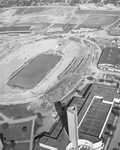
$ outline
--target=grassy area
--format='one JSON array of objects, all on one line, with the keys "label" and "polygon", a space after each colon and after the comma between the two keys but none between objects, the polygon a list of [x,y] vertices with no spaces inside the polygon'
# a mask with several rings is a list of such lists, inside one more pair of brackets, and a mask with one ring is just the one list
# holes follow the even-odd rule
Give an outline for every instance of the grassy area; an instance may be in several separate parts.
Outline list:
[{"label": "grassy area", "polygon": [[27,89],[31,89],[35,87],[47,74],[60,60],[61,58],[61,56],[56,56],[52,54],[42,54],[40,55],[39,55],[35,58],[29,62],[18,71],[18,72],[16,71],[15,75],[12,76],[10,80],[9,80],[7,84],[10,86],[22,88]]},{"label": "grassy area", "polygon": [[109,35],[114,36],[120,36],[120,29],[114,28],[111,29],[110,27],[110,30],[108,30]]},{"label": "grassy area", "polygon": [[[31,135],[32,121],[27,121],[29,122],[26,122],[15,124],[8,125],[7,129],[6,127],[5,129],[4,125],[0,125],[0,132],[3,133],[3,137],[5,137],[7,141],[13,140],[17,141],[16,140],[18,141],[23,140],[29,140]],[[26,128],[27,126],[27,130],[25,132],[23,129],[24,126]]]},{"label": "grassy area", "polygon": [[28,142],[24,143],[17,143],[14,148],[14,150],[29,150],[30,143]]},{"label": "grassy area", "polygon": [[113,101],[114,96],[115,98],[116,92],[117,89],[113,87],[101,85],[96,85],[98,86],[94,86],[92,91],[93,91],[94,94],[100,96],[101,96],[105,99],[103,100],[109,101]]},{"label": "grassy area", "polygon": [[0,112],[2,113],[9,118],[15,119],[26,118],[32,116],[34,116],[34,114],[32,110],[27,110],[27,107],[30,105],[28,104],[21,104],[17,105],[8,105],[10,106],[6,105],[7,106],[3,105],[0,105]]},{"label": "grassy area", "polygon": [[112,11],[98,10],[84,10],[78,9],[78,11],[77,9],[75,13],[78,14],[101,14],[106,15],[107,13],[107,15],[111,14],[116,15],[120,15],[120,12]]},{"label": "grassy area", "polygon": [[37,13],[41,12],[46,8],[44,7],[31,7],[33,8],[29,8],[24,14]]},{"label": "grassy area", "polygon": [[26,10],[28,9],[26,8],[22,7],[24,8],[17,8],[17,10],[15,14],[16,15],[20,15]]},{"label": "grassy area", "polygon": [[90,15],[86,21],[85,19],[85,21],[82,25],[86,27],[91,27],[102,26],[106,26],[111,24],[116,21],[119,17],[118,16],[114,16],[100,15]]}]

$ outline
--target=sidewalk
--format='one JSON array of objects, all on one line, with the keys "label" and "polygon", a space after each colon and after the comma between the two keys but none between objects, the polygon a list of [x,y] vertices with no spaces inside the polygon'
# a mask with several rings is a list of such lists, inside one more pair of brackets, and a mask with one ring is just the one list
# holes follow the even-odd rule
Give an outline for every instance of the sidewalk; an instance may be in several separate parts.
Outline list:
[{"label": "sidewalk", "polygon": [[120,141],[120,118],[119,116],[116,124],[116,130],[113,134],[113,136],[109,145],[108,146],[107,150],[113,150],[113,148],[115,148],[119,149],[120,147],[119,148],[118,144]]}]

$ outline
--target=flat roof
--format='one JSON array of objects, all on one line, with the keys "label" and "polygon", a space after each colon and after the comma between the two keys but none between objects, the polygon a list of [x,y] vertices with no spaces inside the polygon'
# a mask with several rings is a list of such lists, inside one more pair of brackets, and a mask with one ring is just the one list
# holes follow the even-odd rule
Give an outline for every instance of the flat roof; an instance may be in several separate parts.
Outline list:
[{"label": "flat roof", "polygon": [[92,86],[92,91],[93,95],[97,95],[103,97],[104,100],[106,101],[113,102],[113,98],[116,97],[117,97],[118,94],[115,92],[117,92],[117,88],[115,87],[109,86],[107,85],[103,85],[99,84],[101,85],[95,84],[96,85]]},{"label": "flat roof", "polygon": [[120,58],[120,48],[112,47],[107,47],[105,48],[104,48],[101,55],[99,60],[98,65],[103,64],[110,65],[111,66],[120,65],[119,56]]},{"label": "flat roof", "polygon": [[1,27],[0,30],[1,33],[8,32],[21,32],[30,31],[31,27],[32,26],[10,26],[8,27]]},{"label": "flat roof", "polygon": [[94,98],[94,100],[87,113],[84,119],[83,120],[82,124],[80,125],[79,132],[80,132],[93,136],[99,137],[99,135],[102,129],[104,123],[106,119],[111,106],[110,104],[103,103],[100,99]]},{"label": "flat roof", "polygon": [[[115,87],[105,86],[106,85],[93,84],[89,89],[83,98],[81,97],[76,97],[76,96],[69,100],[69,104],[68,107],[76,105],[77,106],[78,122],[79,123],[82,119],[86,111],[92,100],[93,100],[92,104],[91,105],[89,108],[87,113],[80,126],[79,131],[79,138],[88,140],[94,143],[98,142],[100,141],[99,136],[100,133],[102,128],[111,106],[112,106],[111,104],[107,104],[102,102],[101,99],[97,98],[95,98],[93,101],[94,95],[95,96],[99,96],[103,95],[104,99],[105,98],[107,97],[109,93],[114,96],[115,96],[116,92],[116,88]],[[69,141],[68,137],[63,129],[61,122],[60,120],[54,129],[49,135],[50,137],[44,134],[44,135],[40,137],[40,143],[41,143],[58,148],[60,150],[65,150],[65,149],[67,145],[70,141]],[[110,101],[112,101],[111,99]],[[112,100],[112,97],[111,98]],[[109,98],[108,99],[109,101]]]},{"label": "flat roof", "polygon": [[99,142],[100,140],[98,137],[89,135],[81,132],[79,132],[79,139],[85,139],[92,142],[93,143]]}]

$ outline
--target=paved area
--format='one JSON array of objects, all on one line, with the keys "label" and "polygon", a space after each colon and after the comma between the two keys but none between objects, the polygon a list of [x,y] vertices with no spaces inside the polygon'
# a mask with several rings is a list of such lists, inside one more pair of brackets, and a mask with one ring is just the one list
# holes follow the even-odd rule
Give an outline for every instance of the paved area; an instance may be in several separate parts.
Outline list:
[{"label": "paved area", "polygon": [[120,143],[120,117],[118,117],[116,123],[115,122],[116,128],[116,129],[113,134],[113,135],[110,140],[110,143],[108,143],[108,147],[104,150],[114,150],[112,149],[117,148],[119,150],[120,148],[118,144]]}]

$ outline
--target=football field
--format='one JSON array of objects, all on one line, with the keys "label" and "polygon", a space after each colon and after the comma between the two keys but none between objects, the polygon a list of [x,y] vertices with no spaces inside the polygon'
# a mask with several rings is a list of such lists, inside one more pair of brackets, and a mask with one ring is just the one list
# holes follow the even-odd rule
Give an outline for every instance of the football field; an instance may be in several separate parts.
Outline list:
[{"label": "football field", "polygon": [[13,75],[10,79],[7,84],[10,86],[17,87],[25,89],[30,89],[36,86],[47,74],[56,64],[59,60],[60,62],[61,56],[56,56],[51,54],[47,55],[46,54],[42,54],[38,56],[29,62],[28,63],[27,65],[23,66],[23,68],[21,68],[18,72],[16,71],[15,75]]}]

